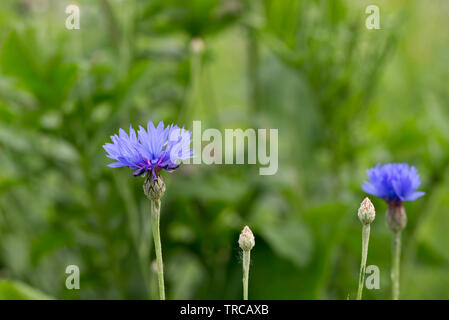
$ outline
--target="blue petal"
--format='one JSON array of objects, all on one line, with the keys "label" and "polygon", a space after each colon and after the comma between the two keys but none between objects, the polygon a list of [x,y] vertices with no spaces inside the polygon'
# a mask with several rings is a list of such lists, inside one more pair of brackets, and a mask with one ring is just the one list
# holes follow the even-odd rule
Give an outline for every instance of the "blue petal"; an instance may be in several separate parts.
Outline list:
[{"label": "blue petal", "polygon": [[405,197],[404,197],[403,201],[413,201],[425,195],[425,192],[417,191],[415,192],[414,192],[410,194],[409,194]]},{"label": "blue petal", "polygon": [[[102,146],[106,152],[107,157],[117,161],[107,166],[112,167],[121,167],[126,166],[132,169],[137,169],[133,174],[137,176],[143,174],[147,171],[151,171],[154,177],[160,169],[170,171],[177,168],[180,164],[174,163],[178,160],[184,160],[192,157],[193,151],[190,147],[191,133],[183,128],[180,130],[178,126],[170,125],[165,127],[162,121],[155,127],[152,121],[147,122],[147,130],[140,126],[137,134],[130,124],[129,130],[129,134],[120,128],[118,135],[111,136],[112,143],[106,143]],[[170,134],[174,132],[175,129],[175,139],[169,139]]]},{"label": "blue petal", "polygon": [[390,201],[394,200],[405,201],[413,201],[425,194],[416,190],[421,184],[421,180],[416,168],[405,163],[392,163],[383,165],[383,166],[379,164],[375,167],[367,170],[369,181],[365,181],[361,188],[368,193]]}]

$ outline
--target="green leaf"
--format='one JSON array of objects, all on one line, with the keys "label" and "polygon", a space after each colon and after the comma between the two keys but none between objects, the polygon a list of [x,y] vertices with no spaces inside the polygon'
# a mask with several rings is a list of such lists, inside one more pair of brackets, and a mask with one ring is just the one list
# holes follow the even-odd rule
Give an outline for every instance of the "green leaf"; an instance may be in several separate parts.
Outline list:
[{"label": "green leaf", "polygon": [[310,260],[313,247],[312,238],[310,231],[303,223],[287,221],[277,225],[268,225],[260,231],[263,237],[277,254],[282,257],[290,260],[295,264],[300,267],[307,265]]},{"label": "green leaf", "polygon": [[449,235],[447,231],[447,227],[449,224],[449,216],[444,208],[447,208],[449,204],[449,197],[447,193],[448,186],[448,182],[441,184],[431,195],[430,193],[431,200],[428,201],[429,205],[427,212],[419,222],[418,226],[417,237],[418,244],[424,248],[432,254],[449,262],[449,253],[447,249],[447,244],[449,240]]},{"label": "green leaf", "polygon": [[0,300],[47,300],[54,299],[40,291],[25,284],[20,282],[8,280],[0,280]]},{"label": "green leaf", "polygon": [[[176,252],[170,259],[167,270],[167,276],[168,280],[171,284],[171,298],[176,299],[192,299],[196,289],[204,278],[204,271],[200,262],[195,256],[184,250]],[[182,269],[178,267],[182,265]]]},{"label": "green leaf", "polygon": [[3,74],[9,76],[18,78],[21,85],[22,85],[32,92],[43,92],[47,91],[46,84],[43,80],[43,73],[37,62],[24,41],[22,41],[16,32],[12,32],[5,41],[4,45],[3,45],[0,57],[0,67]]},{"label": "green leaf", "polygon": [[43,234],[38,237],[33,241],[31,250],[30,255],[30,259],[33,266],[36,266],[40,260],[45,256],[49,255],[59,248],[67,246],[72,243],[72,236],[66,232],[62,231],[56,231],[52,230]]},{"label": "green leaf", "polygon": [[77,68],[75,64],[65,63],[61,52],[57,52],[39,59],[36,57],[38,48],[33,33],[23,37],[19,36],[16,32],[12,32],[5,41],[0,56],[0,64],[1,72],[5,75],[16,78],[19,84],[37,97],[44,107],[54,108],[59,107],[72,87],[76,79]]}]

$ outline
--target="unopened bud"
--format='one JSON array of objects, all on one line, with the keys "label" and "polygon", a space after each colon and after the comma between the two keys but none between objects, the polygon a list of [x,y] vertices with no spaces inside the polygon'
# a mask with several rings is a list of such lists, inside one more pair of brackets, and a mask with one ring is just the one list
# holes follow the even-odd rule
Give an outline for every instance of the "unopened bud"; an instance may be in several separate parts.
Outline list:
[{"label": "unopened bud", "polygon": [[244,251],[249,251],[254,247],[255,243],[255,238],[252,232],[248,226],[245,226],[240,235],[238,243],[239,243],[240,248]]},{"label": "unopened bud", "polygon": [[358,216],[361,222],[361,223],[365,225],[370,224],[374,221],[375,217],[375,209],[372,203],[368,197],[366,197],[362,202],[360,207],[358,211]]},{"label": "unopened bud", "polygon": [[165,184],[160,175],[157,175],[155,179],[150,173],[147,178],[145,180],[143,187],[145,195],[151,200],[153,201],[158,200],[164,195],[166,187]]},{"label": "unopened bud", "polygon": [[192,52],[197,54],[202,52],[204,49],[204,42],[202,38],[198,37],[194,38],[193,38],[190,43],[190,47]]},{"label": "unopened bud", "polygon": [[156,274],[158,273],[158,268],[156,259],[155,261],[154,259],[153,262],[151,264],[151,268],[155,275]]},{"label": "unopened bud", "polygon": [[386,216],[386,221],[387,225],[392,231],[397,232],[403,230],[407,223],[407,218],[405,210],[403,205],[402,202],[393,202],[388,204],[388,208]]}]

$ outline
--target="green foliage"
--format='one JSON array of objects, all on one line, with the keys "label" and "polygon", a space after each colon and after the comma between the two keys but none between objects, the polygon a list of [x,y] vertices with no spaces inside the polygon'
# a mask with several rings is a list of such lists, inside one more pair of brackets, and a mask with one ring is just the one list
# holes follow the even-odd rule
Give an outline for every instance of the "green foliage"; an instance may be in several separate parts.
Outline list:
[{"label": "green foliage", "polygon": [[0,299],[3,300],[48,300],[52,298],[39,291],[25,284],[19,282],[11,281],[0,280]]},{"label": "green foliage", "polygon": [[[176,122],[191,130],[191,120],[202,120],[202,128],[279,128],[279,170],[275,176],[260,176],[256,165],[189,165],[164,176],[168,188],[162,203],[161,228],[168,298],[189,298],[241,299],[241,259],[237,241],[242,226],[249,225],[256,236],[249,285],[251,299],[355,299],[361,252],[361,228],[356,212],[364,196],[360,187],[365,178],[365,169],[379,162],[403,161],[415,165],[421,174],[426,197],[406,205],[409,222],[404,235],[402,290],[404,299],[449,298],[448,208],[449,156],[448,34],[447,8],[422,0],[412,0],[405,8],[389,1],[377,1],[381,9],[381,30],[367,30],[364,25],[366,1],[284,0],[194,0],[126,0],[78,1],[82,11],[81,30],[65,30],[65,2],[53,7],[52,1],[28,1],[1,0],[0,8],[0,276],[0,299],[47,298],[29,285],[59,299],[120,298],[157,298],[149,217],[149,204],[142,192],[143,179],[132,177],[128,169],[109,169],[102,145],[121,127],[144,125],[148,120]],[[372,226],[368,262],[381,268],[381,289],[364,291],[365,299],[389,299],[390,234],[384,223],[385,203],[372,198],[378,215]],[[65,289],[65,267],[73,263],[80,267],[81,291]]]}]

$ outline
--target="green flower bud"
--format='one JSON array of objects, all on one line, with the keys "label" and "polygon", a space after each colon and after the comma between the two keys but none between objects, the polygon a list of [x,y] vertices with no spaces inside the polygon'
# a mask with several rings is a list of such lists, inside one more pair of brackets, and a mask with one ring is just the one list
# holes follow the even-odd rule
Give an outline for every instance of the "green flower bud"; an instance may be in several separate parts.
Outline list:
[{"label": "green flower bud", "polygon": [[252,232],[248,226],[245,226],[240,235],[238,243],[239,243],[240,248],[244,251],[249,251],[254,247],[255,243],[255,238]]},{"label": "green flower bud", "polygon": [[400,231],[405,228],[405,227],[407,223],[407,218],[405,210],[403,205],[402,202],[392,202],[388,204],[388,208],[386,216],[386,221],[387,225],[392,231],[396,232]]},{"label": "green flower bud", "polygon": [[152,175],[148,174],[147,178],[145,180],[143,187],[145,195],[151,200],[153,201],[161,199],[165,192],[166,188],[165,184],[160,175],[157,175],[156,179],[154,179]]},{"label": "green flower bud", "polygon": [[375,217],[375,209],[372,203],[368,197],[366,197],[361,204],[361,205],[358,211],[358,217],[362,224],[366,225],[370,224],[374,221]]}]

